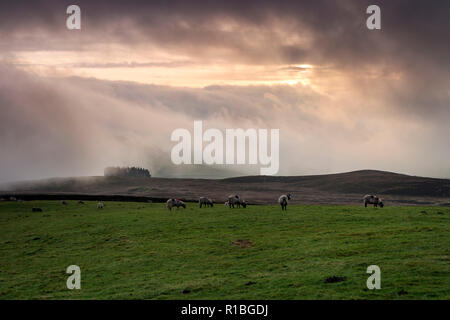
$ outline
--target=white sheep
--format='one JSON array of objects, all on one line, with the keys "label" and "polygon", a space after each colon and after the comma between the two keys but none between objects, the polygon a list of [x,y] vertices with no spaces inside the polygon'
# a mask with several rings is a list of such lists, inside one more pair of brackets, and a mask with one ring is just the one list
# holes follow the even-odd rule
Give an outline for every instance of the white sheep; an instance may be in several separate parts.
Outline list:
[{"label": "white sheep", "polygon": [[232,195],[228,196],[228,201],[227,201],[230,208],[234,208],[235,206],[235,205],[239,208],[240,208],[242,204],[243,209],[244,208],[246,208],[247,204],[245,200],[241,199],[238,195]]},{"label": "white sheep", "polygon": [[98,202],[97,204],[97,208],[99,209],[103,209],[104,205],[102,202]]},{"label": "white sheep", "polygon": [[211,206],[209,207],[213,207],[213,201],[211,199],[204,197],[200,197],[199,200],[199,206],[201,209],[203,205],[206,207]]},{"label": "white sheep", "polygon": [[177,207],[177,210],[180,207],[186,208],[186,204],[182,201],[178,199],[172,198],[168,200],[167,201],[167,208],[171,211],[173,207]]}]

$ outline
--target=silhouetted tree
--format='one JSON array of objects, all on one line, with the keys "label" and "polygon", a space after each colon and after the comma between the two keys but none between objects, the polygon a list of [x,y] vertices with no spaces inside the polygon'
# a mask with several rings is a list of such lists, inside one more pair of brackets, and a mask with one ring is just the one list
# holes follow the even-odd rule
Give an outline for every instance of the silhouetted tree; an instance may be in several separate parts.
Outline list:
[{"label": "silhouetted tree", "polygon": [[131,177],[151,177],[151,175],[148,169],[137,167],[106,167],[104,171],[104,176],[113,176],[126,177],[124,176]]}]

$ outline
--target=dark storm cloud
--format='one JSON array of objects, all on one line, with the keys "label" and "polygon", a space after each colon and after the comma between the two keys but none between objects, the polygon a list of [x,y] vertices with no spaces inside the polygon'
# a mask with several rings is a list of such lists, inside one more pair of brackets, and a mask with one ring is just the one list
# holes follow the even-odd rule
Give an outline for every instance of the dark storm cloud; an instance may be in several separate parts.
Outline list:
[{"label": "dark storm cloud", "polygon": [[[449,55],[450,18],[450,3],[446,1],[375,1],[382,8],[382,31],[373,33],[365,27],[367,15],[364,10],[374,1],[174,1],[76,1],[82,10],[82,32],[75,33],[65,30],[65,9],[72,1],[55,1],[9,1],[0,3],[0,27],[3,47],[8,47],[7,41],[12,40],[11,45],[33,48],[39,47],[39,43],[31,41],[33,33],[43,32],[48,34],[46,44],[50,50],[69,47],[72,42],[81,45],[91,42],[109,42],[118,41],[131,44],[149,41],[163,47],[175,47],[202,55],[202,51],[208,52],[208,48],[228,48],[248,61],[267,62],[274,60],[285,63],[300,63],[306,59],[316,63],[357,64],[395,61],[400,63],[404,57],[407,63],[418,59],[416,63],[427,61],[444,62]],[[311,45],[306,47],[294,43],[290,44],[283,41],[285,36],[311,37]],[[56,43],[51,37],[67,37],[66,41]],[[236,26],[230,30],[226,26]]]},{"label": "dark storm cloud", "polygon": [[[349,75],[370,72],[375,69],[390,73],[402,73],[404,85],[401,89],[408,103],[407,109],[423,111],[423,101],[430,108],[442,109],[447,107],[450,72],[449,60],[450,52],[450,1],[405,0],[391,1],[333,1],[329,0],[309,1],[95,1],[77,1],[82,11],[82,31],[69,31],[65,29],[66,8],[72,1],[55,1],[18,1],[0,2],[0,47],[3,54],[29,50],[70,50],[82,52],[94,45],[119,43],[132,49],[142,44],[205,62],[212,59],[232,63],[261,64],[298,64],[307,63],[342,71]],[[380,31],[369,31],[365,25],[368,14],[364,12],[369,4],[376,4],[381,7],[382,27]],[[84,67],[97,67],[102,65],[98,63],[86,63]],[[413,98],[418,92],[427,93],[422,98]],[[116,62],[115,66],[127,66],[128,62]]]}]

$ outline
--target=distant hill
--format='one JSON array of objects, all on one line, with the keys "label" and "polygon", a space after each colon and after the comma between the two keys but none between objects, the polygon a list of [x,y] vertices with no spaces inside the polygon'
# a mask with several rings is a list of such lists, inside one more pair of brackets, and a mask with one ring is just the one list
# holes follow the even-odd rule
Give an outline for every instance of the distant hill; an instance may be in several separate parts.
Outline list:
[{"label": "distant hill", "polygon": [[294,195],[293,203],[359,203],[365,194],[375,194],[393,202],[409,204],[450,204],[450,180],[411,176],[389,172],[372,170],[362,170],[345,173],[301,176],[249,176],[221,179],[184,179],[125,177],[95,177],[61,178],[15,183],[6,189],[15,193],[31,194],[35,193],[44,194],[68,194],[115,195],[163,198],[176,197],[193,200],[204,195],[214,198],[218,202],[224,201],[229,194],[239,194],[246,198],[251,203],[274,203],[279,195],[290,192]]},{"label": "distant hill", "polygon": [[279,177],[275,176],[261,176],[241,177],[225,179],[223,181],[246,183],[282,183],[291,186],[310,188],[318,190],[339,193],[366,193],[419,196],[444,197],[450,197],[450,179],[440,179],[412,176],[383,171],[371,170],[361,170],[346,173],[319,175]]}]

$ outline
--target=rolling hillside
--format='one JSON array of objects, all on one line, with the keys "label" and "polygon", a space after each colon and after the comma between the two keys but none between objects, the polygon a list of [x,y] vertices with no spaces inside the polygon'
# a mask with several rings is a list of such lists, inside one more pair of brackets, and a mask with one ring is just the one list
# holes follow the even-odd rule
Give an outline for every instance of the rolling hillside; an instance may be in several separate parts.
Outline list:
[{"label": "rolling hillside", "polygon": [[359,204],[364,194],[376,194],[389,201],[402,204],[450,205],[450,180],[411,176],[381,171],[367,170],[346,173],[302,176],[250,176],[222,179],[179,179],[157,178],[111,177],[93,177],[59,178],[27,182],[21,182],[1,188],[4,196],[12,193],[24,196],[40,194],[68,195],[88,195],[99,196],[114,195],[138,197],[147,197],[161,201],[170,197],[176,197],[193,201],[204,195],[211,197],[217,202],[224,202],[228,194],[239,194],[251,203],[258,204],[265,204],[274,203],[279,195],[285,193],[290,193],[294,195],[293,203],[328,203],[332,204],[355,203]]}]

